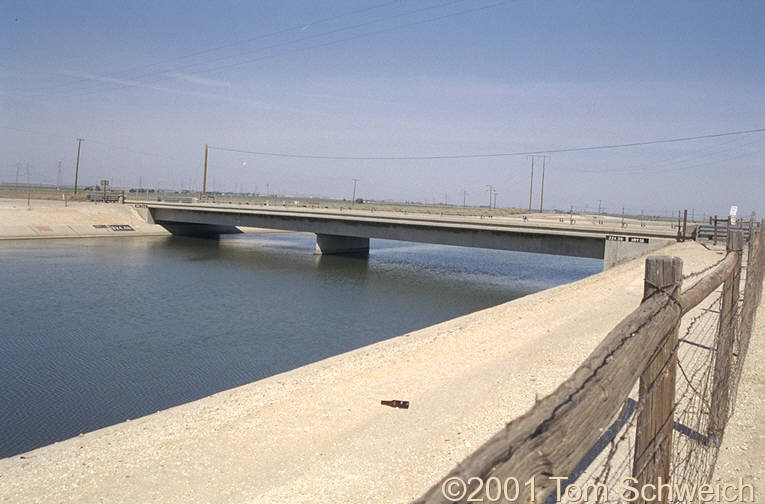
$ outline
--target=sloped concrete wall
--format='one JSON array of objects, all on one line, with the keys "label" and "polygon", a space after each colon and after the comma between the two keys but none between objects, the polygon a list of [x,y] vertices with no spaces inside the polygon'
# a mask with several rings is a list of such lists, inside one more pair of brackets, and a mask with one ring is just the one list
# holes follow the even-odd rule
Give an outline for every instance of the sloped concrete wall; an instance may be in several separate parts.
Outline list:
[{"label": "sloped concrete wall", "polygon": [[676,242],[676,240],[657,238],[648,238],[610,235],[606,237],[604,256],[604,270],[631,259],[647,254]]}]

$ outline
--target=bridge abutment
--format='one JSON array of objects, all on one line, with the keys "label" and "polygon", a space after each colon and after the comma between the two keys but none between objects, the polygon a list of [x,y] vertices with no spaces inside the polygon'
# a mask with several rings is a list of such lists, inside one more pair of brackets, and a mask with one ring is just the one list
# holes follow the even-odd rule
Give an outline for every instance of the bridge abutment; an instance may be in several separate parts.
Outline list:
[{"label": "bridge abutment", "polygon": [[648,238],[620,236],[611,236],[605,240],[604,255],[604,270],[605,270],[634,258],[642,256],[676,242],[674,239]]},{"label": "bridge abutment", "polygon": [[326,255],[331,254],[350,254],[367,255],[369,252],[369,238],[348,236],[325,234],[316,233],[316,254]]}]

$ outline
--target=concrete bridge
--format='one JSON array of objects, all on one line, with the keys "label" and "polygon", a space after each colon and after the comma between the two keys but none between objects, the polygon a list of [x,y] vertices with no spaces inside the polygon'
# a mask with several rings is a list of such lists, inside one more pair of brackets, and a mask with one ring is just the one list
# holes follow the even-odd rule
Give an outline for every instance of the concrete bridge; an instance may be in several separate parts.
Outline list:
[{"label": "concrete bridge", "polygon": [[252,227],[315,233],[317,237],[316,250],[318,254],[369,254],[369,238],[373,238],[570,256],[603,259],[605,269],[631,258],[639,256],[674,242],[675,236],[671,229],[643,228],[637,224],[630,228],[562,223],[527,221],[497,217],[449,216],[330,209],[280,208],[261,206],[245,206],[127,201],[136,205],[149,222],[162,225],[174,234],[191,235],[213,235],[241,232],[238,227]]}]

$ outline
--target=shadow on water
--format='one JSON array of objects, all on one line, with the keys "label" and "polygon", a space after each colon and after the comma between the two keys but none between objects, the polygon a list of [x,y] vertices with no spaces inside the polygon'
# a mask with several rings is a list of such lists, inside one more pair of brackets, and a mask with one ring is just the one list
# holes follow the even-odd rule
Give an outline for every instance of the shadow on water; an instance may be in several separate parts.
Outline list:
[{"label": "shadow on water", "polygon": [[550,287],[600,272],[601,261],[373,240],[369,258],[314,255],[315,238],[312,234],[271,233],[259,235],[239,235],[215,240],[179,237],[14,242],[0,245],[0,285],[12,286],[0,308],[0,432],[0,456],[9,456],[88,431],[176,405]]}]

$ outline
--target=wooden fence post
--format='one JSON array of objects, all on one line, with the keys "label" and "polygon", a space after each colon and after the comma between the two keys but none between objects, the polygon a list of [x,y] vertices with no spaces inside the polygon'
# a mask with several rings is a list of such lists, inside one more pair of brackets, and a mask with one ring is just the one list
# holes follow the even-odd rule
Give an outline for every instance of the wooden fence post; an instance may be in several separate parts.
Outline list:
[{"label": "wooden fence post", "polygon": [[763,245],[761,239],[762,230],[755,228],[750,220],[750,229],[744,290],[739,329],[740,336],[736,371],[739,378],[748,348],[756,312],[759,305],[762,287],[763,267],[761,259]]},{"label": "wooden fence post", "polygon": [[[677,358],[675,350],[678,342],[679,317],[677,323],[668,333],[661,346],[656,349],[652,358],[640,377],[639,390],[639,404],[642,406],[638,415],[632,474],[638,481],[637,487],[641,488],[647,484],[656,484],[669,482],[672,442],[672,432],[674,428],[673,412],[675,395],[675,382]],[[646,259],[643,301],[660,291],[674,297],[679,294],[682,282],[682,262],[680,258],[665,256],[651,256]]]},{"label": "wooden fence post", "polygon": [[729,237],[731,232],[731,216],[729,215],[726,220],[726,240],[728,239],[727,237]]},{"label": "wooden fence post", "polygon": [[751,257],[753,246],[754,237],[753,234],[754,230],[754,226],[755,212],[752,212],[750,218],[748,229],[748,257]]},{"label": "wooden fence post", "polygon": [[717,215],[715,215],[714,218],[714,222],[713,241],[713,245],[717,246],[718,232],[718,222]]},{"label": "wooden fence post", "polygon": [[724,283],[721,298],[721,306],[718,330],[718,341],[715,361],[714,376],[710,408],[709,433],[710,440],[719,445],[728,419],[729,407],[729,383],[735,334],[735,322],[739,291],[741,268],[741,259],[743,247],[743,232],[730,230],[728,234],[726,252],[736,254],[737,258],[733,273]]}]

